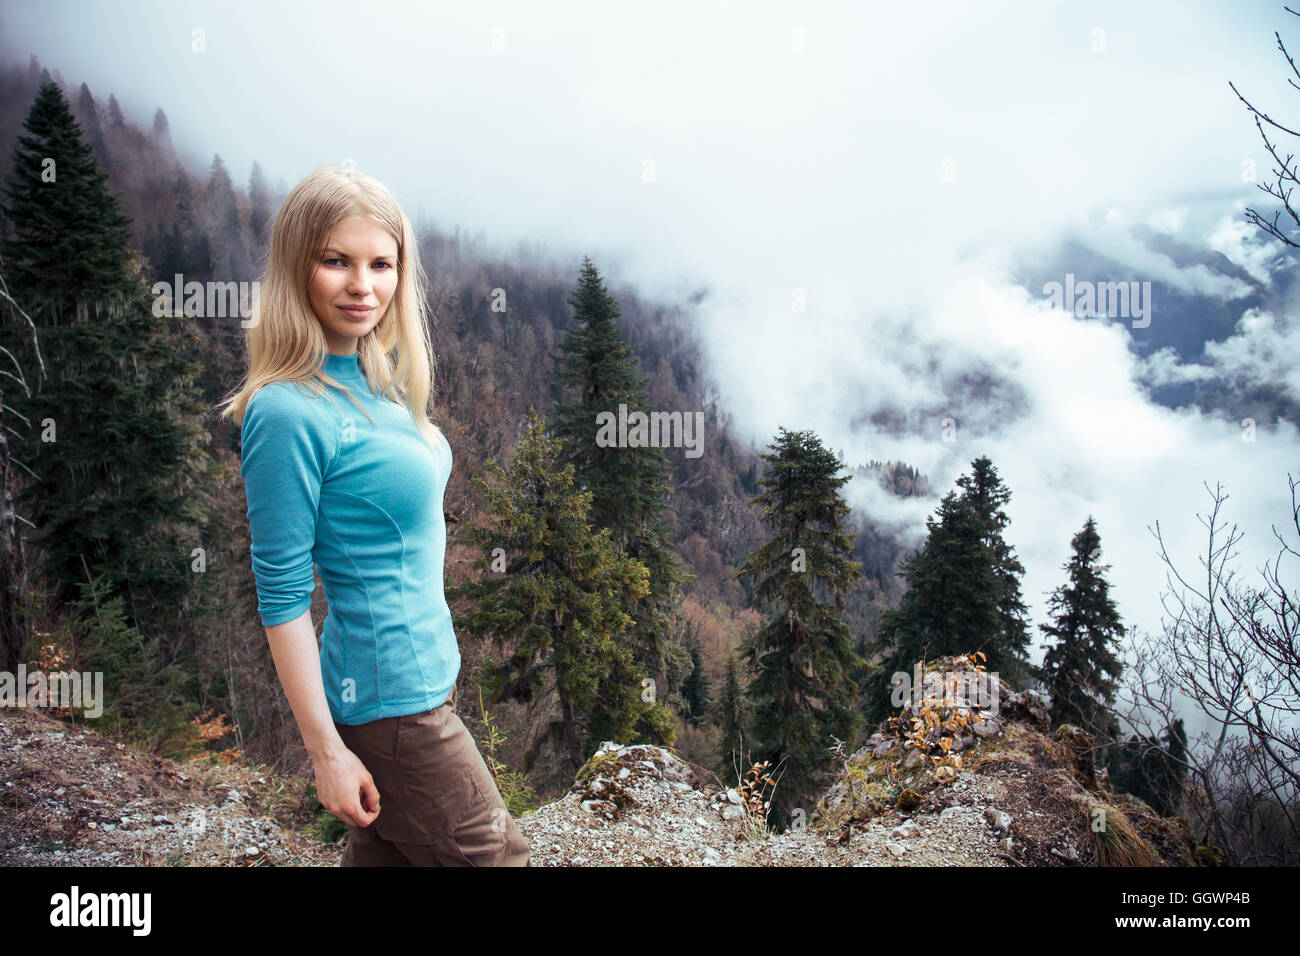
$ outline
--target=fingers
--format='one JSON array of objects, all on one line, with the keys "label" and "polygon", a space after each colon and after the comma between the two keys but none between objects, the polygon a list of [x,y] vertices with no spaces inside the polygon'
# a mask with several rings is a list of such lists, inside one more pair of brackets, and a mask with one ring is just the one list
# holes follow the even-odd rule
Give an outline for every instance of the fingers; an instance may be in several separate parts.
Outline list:
[{"label": "fingers", "polygon": [[380,813],[380,794],[368,772],[362,779],[360,791],[362,797],[361,808],[364,821],[359,826],[368,826]]}]

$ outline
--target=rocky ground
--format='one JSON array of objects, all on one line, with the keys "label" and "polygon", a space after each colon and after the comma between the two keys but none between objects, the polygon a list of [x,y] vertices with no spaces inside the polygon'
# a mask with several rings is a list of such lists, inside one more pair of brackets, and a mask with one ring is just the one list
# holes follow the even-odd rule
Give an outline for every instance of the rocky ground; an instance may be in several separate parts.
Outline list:
[{"label": "rocky ground", "polygon": [[[1162,818],[1140,801],[1114,792],[1090,764],[1088,738],[1072,727],[1049,734],[1044,702],[1030,693],[1011,694],[996,713],[971,709],[972,721],[917,705],[844,761],[843,771],[804,824],[777,836],[764,832],[745,794],[702,783],[703,776],[666,747],[604,743],[580,772],[569,794],[518,819],[536,866],[849,866],[1192,865],[1214,861],[1208,851],[1193,844],[1182,821]],[[37,709],[0,707],[0,866],[58,865],[261,866],[338,865],[343,846],[321,837],[319,807],[310,799],[309,781],[236,765],[183,763],[142,755],[82,727],[55,720]]]}]

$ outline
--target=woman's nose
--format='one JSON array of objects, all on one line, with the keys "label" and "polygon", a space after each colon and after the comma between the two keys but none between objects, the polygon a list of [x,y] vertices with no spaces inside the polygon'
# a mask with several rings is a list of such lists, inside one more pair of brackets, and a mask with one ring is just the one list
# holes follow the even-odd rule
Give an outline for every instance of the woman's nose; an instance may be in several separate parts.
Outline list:
[{"label": "woman's nose", "polygon": [[353,271],[349,277],[348,290],[354,294],[361,295],[367,295],[371,288],[371,282],[369,277],[365,270]]}]

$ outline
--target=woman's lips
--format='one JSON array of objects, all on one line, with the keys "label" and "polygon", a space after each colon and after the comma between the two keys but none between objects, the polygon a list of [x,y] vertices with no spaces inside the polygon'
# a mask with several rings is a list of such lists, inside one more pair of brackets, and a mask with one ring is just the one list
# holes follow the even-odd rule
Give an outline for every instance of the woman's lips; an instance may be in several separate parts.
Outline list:
[{"label": "woman's lips", "polygon": [[362,319],[366,318],[374,311],[373,307],[365,307],[361,308],[353,307],[337,307],[350,317],[356,319]]}]

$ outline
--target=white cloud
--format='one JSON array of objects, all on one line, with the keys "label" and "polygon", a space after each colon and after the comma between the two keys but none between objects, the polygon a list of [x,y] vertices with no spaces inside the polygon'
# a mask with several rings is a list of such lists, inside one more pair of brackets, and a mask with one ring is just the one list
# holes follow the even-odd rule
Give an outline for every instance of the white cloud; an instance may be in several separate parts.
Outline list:
[{"label": "white cloud", "polygon": [[1258,227],[1242,218],[1239,211],[1247,205],[1243,201],[1234,205],[1233,212],[1224,215],[1207,238],[1206,243],[1209,248],[1220,253],[1261,283],[1270,283],[1271,268],[1283,251],[1283,244],[1264,235]]},{"label": "white cloud", "polygon": [[1187,221],[1187,208],[1161,209],[1145,220],[1148,226],[1158,232],[1171,236],[1176,236],[1181,232]]}]

